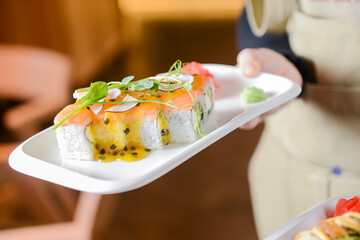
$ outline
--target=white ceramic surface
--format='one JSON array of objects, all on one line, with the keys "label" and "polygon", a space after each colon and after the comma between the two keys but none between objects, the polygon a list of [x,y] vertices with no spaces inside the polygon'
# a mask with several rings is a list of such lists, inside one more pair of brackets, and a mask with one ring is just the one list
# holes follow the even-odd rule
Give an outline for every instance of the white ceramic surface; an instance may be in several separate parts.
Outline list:
[{"label": "white ceramic surface", "polygon": [[333,216],[335,212],[335,208],[338,200],[342,198],[350,199],[353,197],[339,197],[330,199],[311,208],[307,210],[276,231],[263,240],[294,240],[296,235],[301,231],[313,229],[312,228],[317,225],[319,220],[326,219]]},{"label": "white ceramic surface", "polygon": [[[264,73],[253,79],[248,79],[242,76],[241,72],[237,67],[215,64],[203,64],[213,74],[217,83],[220,87],[215,94],[215,120],[217,124],[211,132],[204,137],[191,144],[170,144],[162,150],[155,150],[146,158],[136,162],[126,162],[116,161],[109,163],[100,163],[96,161],[76,161],[72,160],[62,161],[59,154],[55,133],[51,128],[47,129],[28,139],[13,151],[9,159],[9,163],[12,168],[20,172],[37,178],[82,191],[106,194],[123,192],[135,189],[145,185],[165,174],[208,146],[250,120],[300,95],[301,87],[286,78]],[[242,88],[254,86],[264,90],[268,96],[267,100],[257,104],[243,105],[238,94],[244,89]]]}]

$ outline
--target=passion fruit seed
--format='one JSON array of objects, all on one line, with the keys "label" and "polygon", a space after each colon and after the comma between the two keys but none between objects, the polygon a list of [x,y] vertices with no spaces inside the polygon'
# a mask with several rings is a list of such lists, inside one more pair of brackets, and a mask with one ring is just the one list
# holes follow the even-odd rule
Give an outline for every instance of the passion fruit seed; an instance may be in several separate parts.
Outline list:
[{"label": "passion fruit seed", "polygon": [[114,144],[113,143],[110,147],[111,150],[116,149],[116,145]]},{"label": "passion fruit seed", "polygon": [[135,152],[132,152],[131,155],[133,156],[135,156],[139,153]]},{"label": "passion fruit seed", "polygon": [[108,124],[110,120],[108,119],[110,118],[105,118],[104,120],[104,124]]},{"label": "passion fruit seed", "polygon": [[99,159],[103,161],[104,160],[107,158],[105,156],[101,156]]},{"label": "passion fruit seed", "polygon": [[128,149],[127,146],[124,146],[123,149],[125,151],[129,150]]},{"label": "passion fruit seed", "polygon": [[120,156],[124,156],[126,154],[122,152],[121,154],[120,152]]},{"label": "passion fruit seed", "polygon": [[161,135],[164,136],[168,135],[169,134],[169,130],[167,129],[162,129],[161,131]]},{"label": "passion fruit seed", "polygon": [[150,152],[152,150],[147,148],[145,150],[146,152]]},{"label": "passion fruit seed", "polygon": [[125,135],[127,135],[130,131],[129,127],[128,129],[127,127],[124,131]]},{"label": "passion fruit seed", "polygon": [[129,149],[133,151],[134,150],[136,150],[136,147],[133,146]]},{"label": "passion fruit seed", "polygon": [[105,154],[105,149],[101,149],[100,152],[101,155]]}]

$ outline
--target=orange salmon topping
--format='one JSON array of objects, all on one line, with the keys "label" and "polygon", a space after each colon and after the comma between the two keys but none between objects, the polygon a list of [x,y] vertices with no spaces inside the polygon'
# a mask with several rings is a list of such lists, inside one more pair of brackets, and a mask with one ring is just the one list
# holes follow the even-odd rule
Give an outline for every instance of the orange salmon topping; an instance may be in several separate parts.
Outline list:
[{"label": "orange salmon topping", "polygon": [[[142,119],[145,117],[150,118],[154,120],[157,116],[157,111],[160,109],[168,111],[171,110],[190,110],[193,104],[192,96],[194,99],[204,92],[204,88],[208,83],[212,81],[212,77],[206,77],[196,74],[194,77],[194,82],[192,83],[193,89],[188,92],[184,87],[171,92],[165,92],[160,90],[156,93],[150,90],[137,91],[121,90],[121,94],[118,98],[113,100],[115,102],[121,102],[126,95],[130,95],[138,100],[150,100],[164,102],[168,103],[177,107],[177,109],[174,109],[164,104],[151,102],[141,102],[135,107],[127,111],[114,113],[106,112],[106,110],[117,104],[104,104],[100,112],[96,116],[92,111],[85,108],[76,113],[63,124],[66,125],[72,124],[79,125],[87,125],[94,121],[103,121],[106,117],[112,120],[119,121],[130,121],[136,119]],[[76,108],[80,103],[78,100],[77,102],[66,107],[55,117],[54,123],[56,124],[59,122]],[[111,102],[107,98],[106,102]],[[192,97],[190,96],[189,92],[191,93]]]},{"label": "orange salmon topping", "polygon": [[[80,110],[75,114],[68,119],[63,125],[68,125],[72,124],[79,125],[88,125],[95,116],[95,114],[90,110],[86,108]],[[77,102],[76,103],[68,105],[61,111],[57,114],[54,120],[54,124],[58,123],[69,114],[79,106],[80,104],[81,103]]]}]

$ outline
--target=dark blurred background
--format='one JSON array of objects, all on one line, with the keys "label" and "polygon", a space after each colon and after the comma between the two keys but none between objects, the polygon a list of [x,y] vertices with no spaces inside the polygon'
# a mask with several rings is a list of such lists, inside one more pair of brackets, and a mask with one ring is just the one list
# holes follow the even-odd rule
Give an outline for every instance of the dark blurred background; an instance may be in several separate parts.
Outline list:
[{"label": "dark blurred background", "polygon": [[[36,61],[31,52],[46,50],[46,54],[60,53],[70,64],[57,84],[66,86],[53,92],[70,97],[73,90],[98,80],[108,81],[121,79],[130,74],[139,78],[167,71],[173,62],[180,58],[183,62],[196,61],[203,63],[236,64],[235,24],[243,9],[243,2],[239,0],[130,0],[51,0],[0,0],[0,66],[8,64],[12,52],[29,59],[26,64]],[[83,238],[75,234],[72,239],[114,239],[141,240],[226,239],[256,239],[247,180],[247,165],[262,130],[260,126],[251,131],[236,130],[164,176],[142,188],[125,193],[102,196],[99,204],[95,205],[94,223],[87,226],[90,234]],[[22,97],[35,85],[54,85],[50,70],[62,64],[51,64],[49,59],[39,70],[28,66],[13,64],[19,73],[24,69],[23,76],[36,75],[35,71],[49,71],[51,75],[38,77],[34,80],[25,80],[30,84],[28,88],[19,90],[24,84],[13,86],[8,83],[13,80],[7,72],[9,67],[0,68],[0,88],[16,89],[15,93],[0,95],[2,120],[0,151],[0,238],[11,231],[16,235],[12,239],[27,239],[30,227],[45,235],[41,226],[55,226],[64,222],[75,224],[74,215],[81,204],[76,205],[81,193],[28,177],[15,172],[7,166],[7,156],[18,143],[50,124],[57,111],[73,100],[66,98],[61,101],[49,101],[52,107],[44,114],[38,114],[27,122],[15,124],[17,119],[27,115],[24,109],[16,114],[6,114],[9,109],[31,102],[32,96]],[[53,228],[53,237],[62,229]],[[65,199],[65,211],[59,199]],[[19,98],[15,94],[24,91]],[[24,77],[15,77],[25,82]],[[36,104],[48,101],[43,99]],[[49,237],[43,239],[59,239]],[[1,54],[5,60],[1,61]],[[38,104],[34,108],[41,108]]]}]

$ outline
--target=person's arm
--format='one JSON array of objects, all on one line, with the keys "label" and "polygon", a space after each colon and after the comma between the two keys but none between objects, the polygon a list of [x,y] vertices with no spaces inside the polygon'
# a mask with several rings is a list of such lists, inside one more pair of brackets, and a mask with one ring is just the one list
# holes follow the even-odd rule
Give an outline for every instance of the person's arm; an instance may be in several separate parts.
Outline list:
[{"label": "person's arm", "polygon": [[[250,30],[245,14],[239,20],[237,28],[237,35],[238,45],[240,52],[237,57],[237,65],[242,71],[245,76],[250,77],[255,77],[261,72],[266,72],[282,76],[292,80],[302,86],[304,81],[313,81],[313,75],[311,69],[304,60],[294,54],[291,50],[288,42],[288,38],[286,34],[269,35],[265,35],[261,37],[256,37]],[[272,114],[280,108],[277,108],[263,114],[241,126],[240,129],[253,129],[260,123],[264,121],[266,117]]]}]

